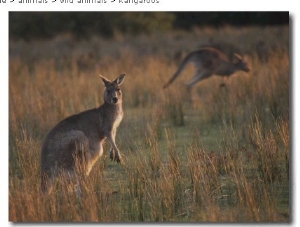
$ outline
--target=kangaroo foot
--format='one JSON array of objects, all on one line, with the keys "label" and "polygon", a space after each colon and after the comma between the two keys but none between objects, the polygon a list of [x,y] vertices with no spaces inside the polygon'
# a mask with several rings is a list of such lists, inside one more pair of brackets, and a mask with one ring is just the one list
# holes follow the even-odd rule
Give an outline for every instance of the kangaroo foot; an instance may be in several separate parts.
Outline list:
[{"label": "kangaroo foot", "polygon": [[110,157],[111,161],[116,161],[118,163],[122,163],[122,159],[119,154],[112,151],[110,153]]}]

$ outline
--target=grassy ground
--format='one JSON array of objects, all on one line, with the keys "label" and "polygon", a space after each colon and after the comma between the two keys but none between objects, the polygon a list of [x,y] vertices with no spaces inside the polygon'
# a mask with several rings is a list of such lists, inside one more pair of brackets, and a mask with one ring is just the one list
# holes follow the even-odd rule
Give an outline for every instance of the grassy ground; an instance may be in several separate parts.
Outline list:
[{"label": "grassy ground", "polygon": [[[188,33],[176,31],[170,34],[130,37],[116,34],[114,40],[104,40],[95,36],[86,41],[77,41],[67,35],[58,37],[52,40],[27,43],[10,41],[9,83],[9,220],[15,222],[73,221],[96,222],[152,222],[156,221],[177,222],[290,222],[289,180],[289,86],[289,27],[256,28],[252,27],[239,29],[225,27],[218,30],[209,29],[196,29]],[[127,73],[123,86],[125,116],[117,132],[117,144],[125,158],[125,166],[110,162],[106,153],[94,167],[89,177],[81,180],[84,195],[79,200],[74,192],[66,192],[61,184],[57,184],[55,193],[46,198],[40,195],[40,148],[45,134],[60,120],[74,113],[99,106],[103,101],[103,86],[98,73],[112,79],[122,73]],[[214,77],[198,84],[192,92],[192,98],[186,93],[184,85],[193,71],[191,66],[165,91],[162,86],[174,72],[180,59],[188,52],[206,45],[217,46],[230,55],[236,51],[245,55],[252,69],[249,74],[238,72],[228,80],[226,88],[219,88],[221,78]]]}]

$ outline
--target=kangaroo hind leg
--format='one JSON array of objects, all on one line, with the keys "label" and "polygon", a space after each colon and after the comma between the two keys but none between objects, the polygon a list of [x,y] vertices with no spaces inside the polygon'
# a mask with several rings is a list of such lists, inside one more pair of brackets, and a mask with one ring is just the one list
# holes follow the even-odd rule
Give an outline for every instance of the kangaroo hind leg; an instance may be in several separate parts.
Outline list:
[{"label": "kangaroo hind leg", "polygon": [[187,85],[187,89],[190,90],[191,90],[194,85],[195,87],[195,84],[202,80],[207,78],[211,76],[211,73],[210,73],[203,71],[197,70],[195,74],[194,73],[194,77],[185,85]]}]

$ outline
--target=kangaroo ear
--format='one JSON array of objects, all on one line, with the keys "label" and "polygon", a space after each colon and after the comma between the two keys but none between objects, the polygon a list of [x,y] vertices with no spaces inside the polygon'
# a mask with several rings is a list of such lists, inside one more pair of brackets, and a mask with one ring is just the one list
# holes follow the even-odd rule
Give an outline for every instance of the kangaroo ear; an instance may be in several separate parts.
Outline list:
[{"label": "kangaroo ear", "polygon": [[100,74],[99,75],[103,82],[106,87],[107,87],[109,83],[110,83],[112,82]]},{"label": "kangaroo ear", "polygon": [[242,56],[236,53],[234,53],[234,57],[239,60],[242,60],[244,58]]},{"label": "kangaroo ear", "polygon": [[117,85],[121,85],[123,82],[125,78],[125,74],[122,74],[116,78],[113,82],[117,84]]}]

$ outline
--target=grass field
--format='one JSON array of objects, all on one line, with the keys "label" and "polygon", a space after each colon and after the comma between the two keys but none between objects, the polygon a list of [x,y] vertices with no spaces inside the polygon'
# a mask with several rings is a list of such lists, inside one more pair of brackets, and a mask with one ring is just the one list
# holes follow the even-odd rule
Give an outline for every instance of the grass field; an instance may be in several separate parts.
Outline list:
[{"label": "grass field", "polygon": [[[9,80],[9,222],[154,222],[158,221],[173,222],[290,222],[290,142],[289,129],[290,73],[289,50],[289,27],[255,27],[239,28],[225,27],[218,30],[209,28],[195,29],[190,32],[175,31],[169,34],[155,34],[135,37],[115,34],[114,39],[108,40],[97,37],[79,41],[66,34],[51,40],[30,42],[10,41]],[[75,192],[66,192],[58,182],[55,192],[44,199],[40,193],[40,148],[46,133],[60,120],[72,114],[101,105],[103,101],[103,86],[98,73],[112,79],[122,73],[127,75],[122,87],[125,116],[118,130],[116,141],[125,159],[125,166],[110,161],[107,152],[94,167],[89,177],[81,180],[83,195],[80,200]],[[215,76],[198,84],[192,92],[192,103],[183,85],[194,71],[190,66],[166,91],[161,88],[175,71],[180,60],[190,51],[206,45],[217,46],[229,55],[236,51],[246,56],[251,68],[250,74],[239,72],[230,77],[225,88],[218,87],[222,79]]]}]

